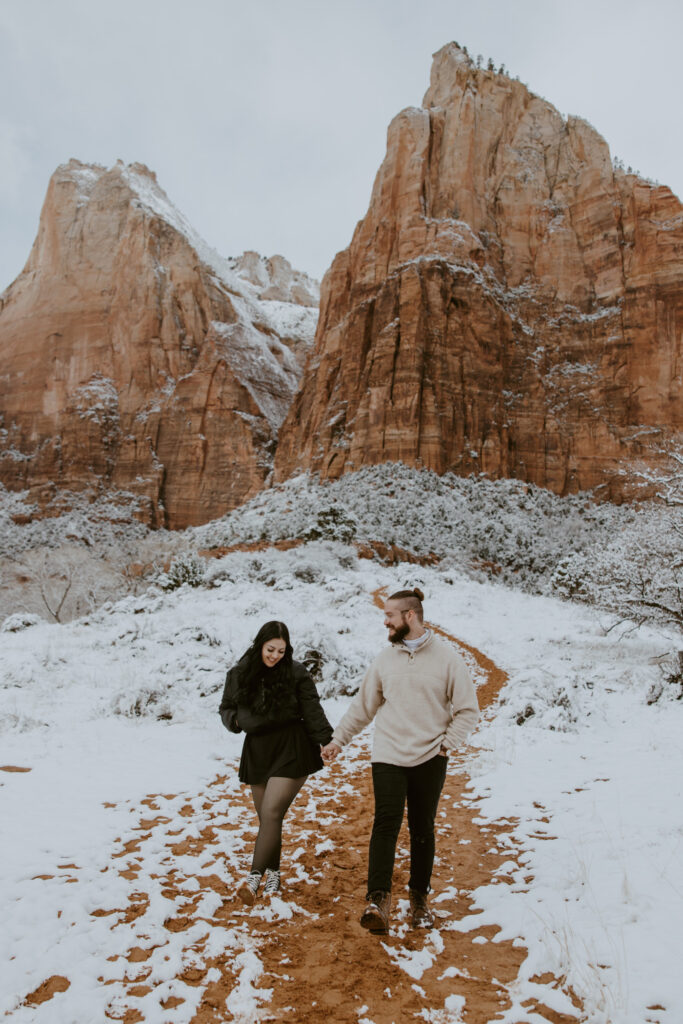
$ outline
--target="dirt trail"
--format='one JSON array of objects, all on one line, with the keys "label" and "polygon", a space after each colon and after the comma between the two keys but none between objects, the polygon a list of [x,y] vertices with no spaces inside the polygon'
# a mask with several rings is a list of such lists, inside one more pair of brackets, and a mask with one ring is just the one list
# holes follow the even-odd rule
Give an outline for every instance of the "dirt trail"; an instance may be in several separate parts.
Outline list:
[{"label": "dirt trail", "polygon": [[[477,822],[477,807],[467,799],[464,757],[452,759],[440,805],[432,902],[438,917],[436,930],[414,932],[407,927],[408,836],[405,824],[398,841],[392,926],[389,936],[370,936],[357,923],[364,903],[367,847],[372,822],[373,802],[367,740],[353,742],[331,768],[310,778],[285,821],[282,898],[245,908],[233,896],[234,885],[246,868],[256,822],[247,793],[235,784],[233,770],[174,813],[174,794],[149,797],[139,824],[140,838],[123,844],[114,862],[122,877],[142,883],[123,908],[95,911],[96,915],[112,915],[112,929],[127,924],[139,937],[124,958],[111,957],[112,974],[102,984],[124,983],[126,995],[112,1001],[106,1016],[132,1024],[146,1019],[145,1000],[152,999],[170,1012],[194,992],[192,1024],[264,1020],[311,1024],[399,1024],[411,1020],[489,1024],[512,1006],[511,990],[527,951],[511,941],[492,942],[498,930],[490,925],[462,932],[451,927],[473,912],[471,893],[482,885],[513,880],[496,872],[515,855],[509,839],[510,825],[491,827]],[[150,905],[156,898],[142,888],[147,845],[157,850],[161,839],[165,846],[149,877],[176,909],[160,929],[183,948],[182,967],[175,976],[186,984],[184,992],[160,980],[151,965],[165,945],[149,921]],[[467,659],[476,663],[482,707],[491,707],[507,676],[487,658],[433,624],[432,628],[460,648]],[[513,1019],[575,1024],[578,1016],[566,1016],[530,999]],[[561,981],[548,975],[535,979],[541,992],[561,987]],[[224,942],[211,942],[211,931],[226,928]],[[232,843],[225,843],[225,831],[233,833]],[[372,596],[381,607],[382,591]]]}]

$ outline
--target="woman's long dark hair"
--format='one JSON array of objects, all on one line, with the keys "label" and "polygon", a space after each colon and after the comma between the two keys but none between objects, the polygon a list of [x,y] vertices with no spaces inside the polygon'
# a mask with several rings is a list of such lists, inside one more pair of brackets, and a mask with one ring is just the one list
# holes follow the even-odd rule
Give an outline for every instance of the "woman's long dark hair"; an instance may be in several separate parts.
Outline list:
[{"label": "woman's long dark hair", "polygon": [[[285,623],[273,620],[264,624],[259,630],[250,646],[240,660],[240,665],[243,669],[238,690],[238,701],[253,711],[261,714],[275,711],[291,691],[293,676],[292,660],[293,652],[288,629]],[[284,657],[273,667],[269,668],[263,663],[262,650],[264,644],[273,639],[285,640],[286,646]]]}]

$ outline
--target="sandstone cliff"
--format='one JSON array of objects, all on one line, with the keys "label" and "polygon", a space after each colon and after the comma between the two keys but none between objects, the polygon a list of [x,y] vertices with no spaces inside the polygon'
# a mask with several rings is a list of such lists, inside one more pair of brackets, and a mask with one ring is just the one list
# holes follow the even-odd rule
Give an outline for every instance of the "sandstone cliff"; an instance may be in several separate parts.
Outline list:
[{"label": "sandstone cliff", "polygon": [[116,489],[135,493],[140,500],[141,515],[153,524],[181,527],[219,516],[256,493],[270,472],[277,431],[297,385],[317,320],[317,285],[279,256],[267,261],[255,253],[224,261],[204,244],[157,184],[154,174],[142,165],[99,167],[73,161],[57,170],[50,183],[33,249],[24,271],[0,298],[0,481],[12,489],[26,488],[43,506],[66,489],[94,494]]},{"label": "sandstone cliff", "polygon": [[575,116],[566,120],[548,103],[505,75],[478,69],[455,43],[435,54],[430,87],[420,108],[402,111],[389,127],[386,156],[375,181],[368,212],[358,225],[349,248],[337,256],[323,283],[318,330],[304,380],[281,431],[276,460],[276,480],[308,467],[330,478],[365,464],[396,460],[437,470],[519,477],[562,493],[593,487],[604,497],[622,497],[628,463],[683,428],[683,206],[670,190],[614,169],[607,144],[591,126]]}]

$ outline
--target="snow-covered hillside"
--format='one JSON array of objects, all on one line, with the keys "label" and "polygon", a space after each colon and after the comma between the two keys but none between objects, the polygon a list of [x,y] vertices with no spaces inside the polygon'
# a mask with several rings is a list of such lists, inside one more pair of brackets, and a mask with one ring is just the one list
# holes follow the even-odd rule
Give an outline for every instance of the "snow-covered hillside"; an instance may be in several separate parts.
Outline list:
[{"label": "snow-covered hillside", "polygon": [[[575,1011],[560,990],[543,990],[560,1011],[597,1024],[636,1024],[683,1019],[678,977],[678,934],[683,903],[677,871],[683,830],[681,803],[683,705],[668,690],[656,704],[647,700],[662,675],[657,660],[673,643],[664,627],[614,628],[615,616],[546,595],[526,594],[495,581],[476,579],[453,564],[447,569],[409,565],[390,567],[358,557],[352,544],[314,540],[291,550],[237,551],[211,561],[200,586],[133,595],[67,625],[38,624],[0,635],[2,720],[0,766],[30,770],[0,772],[0,814],[12,841],[2,843],[0,879],[3,906],[1,1011],[8,1021],[60,1024],[122,1016],[125,1008],[140,1008],[146,1022],[189,1022],[212,974],[199,984],[187,980],[199,934],[211,949],[230,947],[241,972],[227,1019],[248,1021],[267,1013],[269,989],[259,982],[259,948],[246,917],[228,929],[214,919],[221,901],[205,892],[201,919],[189,934],[163,927],[179,906],[155,882],[164,850],[153,837],[132,870],[116,871],[122,851],[139,848],[142,817],[149,794],[163,794],[164,827],[193,839],[206,825],[201,808],[216,776],[226,776],[232,794],[240,740],[224,731],[216,712],[225,673],[265,619],[283,618],[291,628],[296,656],[314,666],[329,718],[337,722],[366,665],[386,640],[373,592],[418,584],[426,591],[425,611],[433,621],[493,660],[509,677],[498,704],[489,710],[464,761],[472,779],[468,794],[484,830],[504,819],[510,831],[493,843],[510,852],[503,870],[470,894],[475,910],[442,925],[465,933],[489,923],[502,928],[493,942],[513,938],[528,950],[509,996],[519,1014],[527,997],[539,998],[539,978],[549,972],[583,1000],[584,1011]],[[230,802],[222,808],[222,855],[205,867],[230,886],[247,863],[244,833],[250,817]],[[422,955],[452,982],[452,998],[428,1019],[459,1021],[459,964],[447,962],[436,932]],[[145,950],[146,985],[132,997],[108,961],[133,947]],[[22,1003],[50,977],[69,982],[44,1002]],[[395,953],[390,954],[427,991],[419,956]],[[118,912],[142,890],[150,896],[143,917]],[[320,839],[325,839],[324,785],[317,795]],[[156,985],[174,1005],[167,1010],[148,993]],[[176,867],[183,873],[199,869],[178,852]],[[351,781],[368,768],[349,762]],[[342,871],[337,882],[342,893],[352,877]],[[287,908],[277,913],[306,914],[305,905]],[[469,659],[477,681],[483,679],[476,662]],[[464,893],[469,879],[455,882]]]},{"label": "snow-covered hillside", "polygon": [[525,592],[575,599],[612,613],[626,623],[656,622],[671,630],[672,648],[683,646],[683,505],[649,502],[619,506],[594,502],[589,494],[561,497],[520,481],[439,475],[394,464],[363,469],[330,483],[305,474],[269,489],[222,519],[182,532],[148,531],[131,519],[131,496],[121,495],[118,505],[103,499],[90,505],[69,495],[70,511],[46,520],[33,519],[34,510],[23,495],[0,490],[1,547],[0,618],[20,610],[49,618],[68,581],[73,581],[59,618],[61,622],[94,609],[105,600],[143,591],[169,561],[209,550],[274,542],[330,539],[372,548],[381,558],[415,557],[436,563],[446,578],[452,569],[476,579],[493,579]]},{"label": "snow-covered hillside", "polygon": [[564,497],[519,481],[437,474],[396,464],[386,464],[343,475],[339,480],[322,483],[306,474],[290,480],[279,487],[262,491],[255,499],[220,520],[187,532],[201,547],[290,538],[324,537],[357,542],[381,541],[423,556],[435,555],[444,573],[452,567],[478,578],[496,579],[529,592],[576,598],[636,621],[657,621],[672,627],[677,636],[683,629],[683,502],[673,505],[650,502],[620,506],[595,502],[588,493]]}]

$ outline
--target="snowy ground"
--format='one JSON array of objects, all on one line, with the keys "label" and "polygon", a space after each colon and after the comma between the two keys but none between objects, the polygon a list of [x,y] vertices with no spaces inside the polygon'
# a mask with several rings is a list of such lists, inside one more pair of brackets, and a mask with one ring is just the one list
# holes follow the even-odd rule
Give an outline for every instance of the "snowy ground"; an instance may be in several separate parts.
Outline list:
[{"label": "snowy ground", "polygon": [[[469,759],[470,793],[482,820],[508,820],[523,857],[507,866],[515,883],[499,884],[495,878],[477,892],[477,928],[485,921],[502,926],[501,938],[520,938],[529,951],[518,978],[517,1006],[545,971],[567,978],[593,1024],[683,1021],[679,958],[683,895],[679,867],[683,835],[681,701],[645,702],[659,671],[654,660],[673,645],[663,629],[605,632],[614,620],[584,607],[414,565],[388,569],[356,558],[353,547],[317,542],[287,552],[235,553],[213,563],[204,587],[129,598],[67,625],[37,624],[17,633],[0,633],[0,765],[31,769],[25,772],[0,772],[0,811],[4,837],[0,853],[0,890],[4,921],[0,936],[0,1011],[9,1021],[72,1024],[98,1020],[122,998],[106,957],[129,948],[131,932],[91,912],[100,907],[120,908],[141,883],[111,870],[113,854],[136,840],[140,802],[150,794],[165,794],[162,813],[190,833],[202,823],[180,812],[239,756],[240,739],[224,732],[216,711],[225,672],[265,619],[282,618],[290,624],[297,658],[315,650],[324,657],[320,688],[331,721],[339,720],[351,689],[386,638],[371,595],[379,587],[423,586],[427,613],[435,622],[484,653],[510,675],[499,706],[481,723]],[[242,969],[240,985],[227,1009],[235,1020],[253,1020],[258,957],[240,935],[205,924],[205,938],[219,946],[233,945]],[[154,969],[166,976],[169,997],[182,991],[185,1001],[170,1011],[145,1003],[145,1021],[188,1023],[198,994],[178,978],[183,955],[172,945]],[[69,976],[71,987],[38,1006],[23,1005],[23,999],[50,976]],[[227,863],[247,866],[241,820],[237,814],[226,836]],[[160,929],[174,907],[159,891],[147,913]],[[160,850],[152,835],[142,870],[151,893]],[[457,963],[453,972],[453,997],[440,1020],[458,1021]],[[476,925],[465,917],[456,927],[466,930]]]}]

